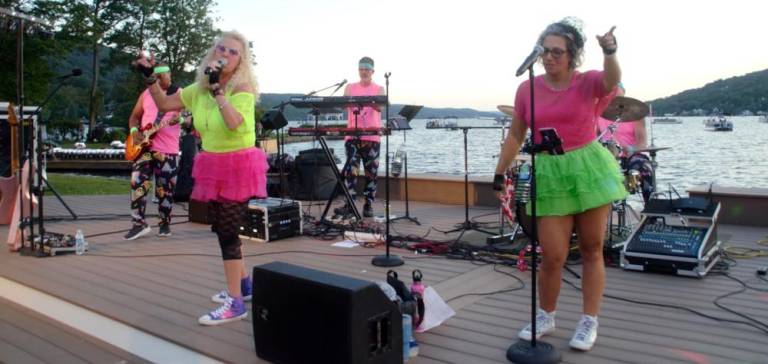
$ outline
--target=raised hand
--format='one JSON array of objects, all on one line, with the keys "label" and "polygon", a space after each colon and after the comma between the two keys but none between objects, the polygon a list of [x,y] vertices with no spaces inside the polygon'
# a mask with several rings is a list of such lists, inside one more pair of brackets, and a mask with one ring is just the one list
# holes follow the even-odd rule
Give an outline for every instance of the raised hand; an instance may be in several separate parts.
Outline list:
[{"label": "raised hand", "polygon": [[137,59],[132,62],[132,65],[138,69],[142,74],[146,78],[150,77],[154,72],[154,63],[155,65],[154,55],[149,56],[142,51],[139,54]]},{"label": "raised hand", "polygon": [[617,43],[616,38],[613,33],[617,26],[613,26],[610,30],[603,35],[602,36],[598,35],[596,36],[598,43],[602,49],[605,55],[610,55],[615,53],[617,49]]}]

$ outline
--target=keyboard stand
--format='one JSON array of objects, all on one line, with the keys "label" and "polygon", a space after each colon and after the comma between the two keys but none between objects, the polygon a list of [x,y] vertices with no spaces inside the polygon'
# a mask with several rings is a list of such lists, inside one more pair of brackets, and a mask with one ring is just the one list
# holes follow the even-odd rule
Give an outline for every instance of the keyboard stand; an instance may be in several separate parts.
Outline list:
[{"label": "keyboard stand", "polygon": [[[351,207],[353,213],[357,221],[361,221],[362,217],[359,212],[349,191],[334,160],[326,141],[322,135],[317,137],[326,156],[330,162],[332,170],[336,178],[337,183],[327,202],[320,220],[321,223],[328,222],[326,217],[331,206],[334,200],[337,196],[340,190],[343,192],[347,205]],[[344,169],[346,169],[347,165],[349,162],[349,158],[347,158]]]}]

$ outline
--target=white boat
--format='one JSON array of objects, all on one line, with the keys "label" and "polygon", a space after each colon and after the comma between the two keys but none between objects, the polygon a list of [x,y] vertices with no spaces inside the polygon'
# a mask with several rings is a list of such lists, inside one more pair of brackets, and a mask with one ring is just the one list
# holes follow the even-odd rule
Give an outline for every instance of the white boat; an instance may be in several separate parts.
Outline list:
[{"label": "white boat", "polygon": [[715,131],[733,131],[733,123],[724,116],[722,115],[718,115],[704,120],[705,128]]},{"label": "white boat", "polygon": [[494,118],[496,124],[503,125],[510,125],[512,120],[512,118],[508,116],[504,116],[502,117],[498,117]]},{"label": "white boat", "polygon": [[458,124],[457,121],[453,120],[433,119],[432,119],[427,122],[426,127],[428,129],[453,129],[457,128]]},{"label": "white boat", "polygon": [[652,122],[654,123],[652,124],[682,124],[682,120],[678,118],[668,117],[662,117],[660,118],[654,118]]}]

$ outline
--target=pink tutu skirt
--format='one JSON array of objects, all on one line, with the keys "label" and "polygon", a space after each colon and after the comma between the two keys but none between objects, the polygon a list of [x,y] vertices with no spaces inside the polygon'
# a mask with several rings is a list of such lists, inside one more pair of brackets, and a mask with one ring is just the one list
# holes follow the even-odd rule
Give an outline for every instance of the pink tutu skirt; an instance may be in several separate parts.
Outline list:
[{"label": "pink tutu skirt", "polygon": [[191,199],[205,202],[209,201],[238,202],[246,201],[254,197],[263,198],[267,197],[266,186],[266,176],[268,165],[265,153],[261,149],[255,147],[226,153],[202,152],[196,155],[193,167],[192,176],[195,180]]}]

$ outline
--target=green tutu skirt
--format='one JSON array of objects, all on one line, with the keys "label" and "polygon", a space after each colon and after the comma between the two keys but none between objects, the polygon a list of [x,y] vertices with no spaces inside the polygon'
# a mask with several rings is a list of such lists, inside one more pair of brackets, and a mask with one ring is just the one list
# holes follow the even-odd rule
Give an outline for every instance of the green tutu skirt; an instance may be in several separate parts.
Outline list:
[{"label": "green tutu skirt", "polygon": [[[536,154],[536,207],[538,216],[563,216],[577,214],[593,208],[601,206],[616,200],[624,199],[628,194],[624,186],[624,178],[620,171],[618,163],[611,153],[598,142],[596,141],[562,155]],[[531,204],[527,203],[526,212],[531,215]]]}]

